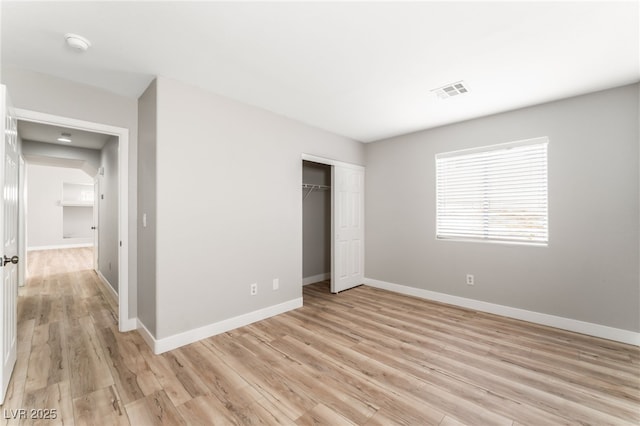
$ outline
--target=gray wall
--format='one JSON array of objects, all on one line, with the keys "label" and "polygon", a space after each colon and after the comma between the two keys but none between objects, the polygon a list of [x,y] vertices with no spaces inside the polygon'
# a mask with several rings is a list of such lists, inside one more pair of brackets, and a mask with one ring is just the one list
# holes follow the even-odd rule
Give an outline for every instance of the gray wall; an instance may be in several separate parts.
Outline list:
[{"label": "gray wall", "polygon": [[[639,222],[639,176],[638,85],[636,84],[407,135],[366,145],[366,277],[374,279],[634,331],[640,331]],[[435,241],[435,190],[434,157],[436,153],[538,137],[549,136],[549,244],[547,248],[481,243]],[[464,279],[467,273],[475,274],[475,286],[467,286]]]},{"label": "gray wall", "polygon": [[[138,127],[139,152],[138,181],[140,185],[138,199],[138,208],[140,219],[138,230],[138,316],[140,320],[152,335],[156,334],[156,227],[156,156],[157,134],[157,85],[155,79],[139,99],[138,106],[139,128]],[[143,228],[142,217],[146,214],[147,226]]]},{"label": "gray wall", "polygon": [[128,274],[129,288],[129,313],[131,318],[136,318],[137,300],[137,184],[137,100],[117,95],[100,89],[51,76],[22,69],[7,67],[2,69],[2,83],[7,86],[15,107],[35,111],[120,127],[129,129],[129,170],[128,223],[129,235],[125,243],[129,244]]},{"label": "gray wall", "polygon": [[98,226],[99,240],[99,253],[98,268],[117,293],[118,289],[118,250],[118,213],[119,205],[118,194],[118,137],[112,137],[106,143],[100,152],[101,158],[101,165],[104,169],[104,175],[98,175],[100,194],[95,194],[99,199],[99,222]]},{"label": "gray wall", "polygon": [[[302,177],[301,154],[306,153],[364,165],[364,146],[360,143],[313,128],[292,120],[159,76],[157,80],[157,247],[156,272],[157,322],[156,337],[162,338],[302,297],[302,198],[300,194]],[[258,295],[250,296],[250,283],[258,283]],[[280,278],[280,290],[272,291],[273,278]],[[153,160],[141,154],[141,163]]]},{"label": "gray wall", "polygon": [[[314,190],[303,200],[303,278],[331,273],[331,192],[327,190],[322,191]],[[303,161],[303,182],[331,186],[331,166],[305,161]],[[303,189],[302,193],[304,197],[308,190]]]}]

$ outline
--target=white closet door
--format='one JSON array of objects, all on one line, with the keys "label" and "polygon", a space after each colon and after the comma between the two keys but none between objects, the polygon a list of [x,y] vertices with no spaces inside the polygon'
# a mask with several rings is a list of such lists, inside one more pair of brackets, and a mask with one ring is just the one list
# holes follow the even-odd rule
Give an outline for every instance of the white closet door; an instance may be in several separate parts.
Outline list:
[{"label": "white closet door", "polygon": [[333,237],[332,274],[331,285],[331,293],[337,293],[362,284],[364,276],[364,168],[356,166],[347,166],[335,165],[332,169],[332,177],[333,187],[332,191],[333,209],[332,227]]}]

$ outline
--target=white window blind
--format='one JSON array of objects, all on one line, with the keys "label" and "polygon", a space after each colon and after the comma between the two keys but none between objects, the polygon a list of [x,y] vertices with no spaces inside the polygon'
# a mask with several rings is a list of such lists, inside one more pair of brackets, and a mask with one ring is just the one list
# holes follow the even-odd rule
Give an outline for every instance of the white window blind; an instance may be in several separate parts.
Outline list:
[{"label": "white window blind", "polygon": [[548,141],[547,137],[469,150],[444,153],[436,155],[436,185],[437,211],[436,238],[443,239],[474,240],[546,245],[548,240],[547,149]]}]

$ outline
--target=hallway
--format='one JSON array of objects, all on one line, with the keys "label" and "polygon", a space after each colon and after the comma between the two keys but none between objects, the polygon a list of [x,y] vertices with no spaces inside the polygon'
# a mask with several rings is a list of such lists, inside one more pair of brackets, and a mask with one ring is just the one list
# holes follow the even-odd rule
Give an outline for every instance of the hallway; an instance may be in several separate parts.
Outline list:
[{"label": "hallway", "polygon": [[75,248],[62,250],[32,251],[28,257],[28,269],[31,275],[25,286],[19,289],[18,310],[18,358],[3,408],[5,420],[12,422],[10,409],[31,408],[44,410],[43,415],[48,413],[60,423],[71,424],[76,410],[76,420],[89,419],[92,415],[91,405],[112,407],[119,410],[113,387],[115,381],[110,372],[106,355],[112,348],[124,343],[125,336],[117,333],[117,302],[100,283],[92,268],[93,256],[92,248]]},{"label": "hallway", "polygon": [[[167,356],[155,356],[137,332],[118,333],[117,301],[101,282],[93,269],[93,248],[74,248],[62,250],[33,251],[29,253],[28,262],[30,277],[25,286],[19,289],[18,306],[18,354],[17,361],[2,410],[4,424],[124,425],[177,424],[184,423],[171,401],[183,402],[192,398],[178,378],[182,375],[171,370],[183,367],[178,363],[171,365]],[[34,409],[41,420],[32,417]],[[21,413],[20,409],[26,409],[26,415]]]}]

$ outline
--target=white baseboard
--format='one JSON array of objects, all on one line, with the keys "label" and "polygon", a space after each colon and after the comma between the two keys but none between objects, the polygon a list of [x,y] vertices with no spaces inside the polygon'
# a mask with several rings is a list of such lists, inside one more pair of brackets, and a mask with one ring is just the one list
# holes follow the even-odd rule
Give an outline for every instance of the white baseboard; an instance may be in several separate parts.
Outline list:
[{"label": "white baseboard", "polygon": [[119,296],[118,294],[110,283],[102,273],[98,270],[95,271],[102,282],[110,292],[113,297],[114,297],[116,301],[119,301]]},{"label": "white baseboard", "polygon": [[303,278],[303,286],[311,284],[318,282],[327,280],[331,278],[331,273],[322,273],[324,274],[320,274]]},{"label": "white baseboard", "polygon": [[302,307],[303,303],[303,298],[297,298],[282,303],[218,322],[171,336],[159,339],[154,338],[138,318],[138,328],[143,338],[150,346],[155,354],[160,354],[179,347],[250,324],[280,314]]},{"label": "white baseboard", "polygon": [[[124,320],[119,319],[119,332],[125,332],[135,330],[138,326],[138,322],[137,318],[122,319]],[[119,295],[111,285],[109,281],[106,278],[100,271],[96,270],[97,275],[102,283],[110,292],[110,293],[115,299],[118,304],[120,303]]]},{"label": "white baseboard", "polygon": [[156,340],[139,318],[136,319],[137,326],[137,330],[143,339],[149,346],[153,352],[157,354],[155,349],[156,347]]},{"label": "white baseboard", "polygon": [[119,331],[122,332],[126,332],[136,330],[138,327],[138,319],[136,318],[129,318],[121,321],[119,321]]},{"label": "white baseboard", "polygon": [[640,333],[582,321],[501,305],[446,294],[387,282],[373,279],[365,278],[364,284],[374,287],[412,296],[444,303],[530,322],[615,341],[640,346]]},{"label": "white baseboard", "polygon": [[77,248],[92,247],[95,245],[92,243],[79,243],[75,244],[55,245],[33,246],[27,247],[27,251],[49,250],[60,249]]}]

